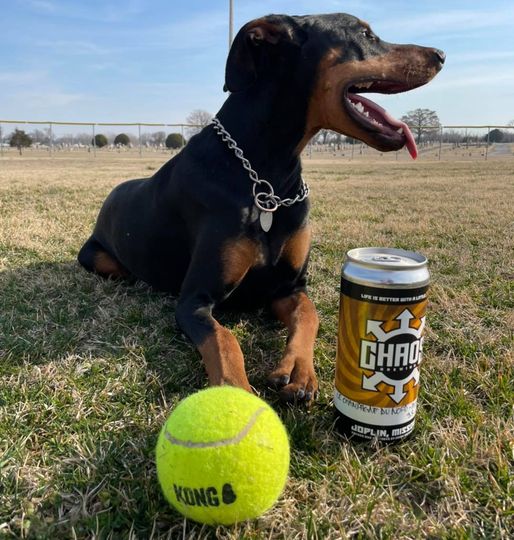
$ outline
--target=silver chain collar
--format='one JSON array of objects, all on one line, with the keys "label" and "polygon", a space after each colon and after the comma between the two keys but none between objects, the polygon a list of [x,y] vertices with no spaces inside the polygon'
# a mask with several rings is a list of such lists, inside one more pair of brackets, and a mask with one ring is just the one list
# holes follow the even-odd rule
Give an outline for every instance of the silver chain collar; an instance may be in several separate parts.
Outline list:
[{"label": "silver chain collar", "polygon": [[274,212],[281,206],[289,207],[306,199],[309,194],[309,188],[302,178],[302,184],[298,193],[295,198],[288,198],[282,199],[275,194],[273,187],[267,180],[260,179],[257,173],[251,166],[250,162],[244,157],[244,153],[237,145],[235,141],[226,130],[217,117],[214,117],[211,122],[216,132],[234,153],[238,159],[240,159],[244,168],[248,172],[249,176],[253,183],[253,193],[255,206],[262,212],[270,213]]}]

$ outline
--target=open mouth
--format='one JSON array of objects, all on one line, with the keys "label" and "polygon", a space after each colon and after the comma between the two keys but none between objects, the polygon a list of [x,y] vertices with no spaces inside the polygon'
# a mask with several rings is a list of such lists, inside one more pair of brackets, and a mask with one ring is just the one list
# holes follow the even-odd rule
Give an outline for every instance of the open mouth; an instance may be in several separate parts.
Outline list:
[{"label": "open mouth", "polygon": [[412,133],[407,124],[394,118],[384,109],[369,99],[359,94],[372,92],[386,94],[391,94],[403,92],[413,89],[415,87],[391,81],[375,80],[353,82],[345,88],[343,101],[346,109],[351,117],[360,127],[368,132],[378,145],[380,149],[397,150],[406,146],[412,158],[417,159],[417,147]]}]

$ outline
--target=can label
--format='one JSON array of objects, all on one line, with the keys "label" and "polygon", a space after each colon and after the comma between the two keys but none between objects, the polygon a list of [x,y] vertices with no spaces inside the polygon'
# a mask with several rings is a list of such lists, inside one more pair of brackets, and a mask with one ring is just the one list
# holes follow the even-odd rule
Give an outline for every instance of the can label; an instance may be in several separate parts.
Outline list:
[{"label": "can label", "polygon": [[413,289],[377,288],[355,284],[343,278],[341,286],[338,345],[336,362],[335,407],[350,421],[349,433],[365,438],[377,438],[385,440],[393,440],[403,438],[413,429],[419,385],[419,365],[422,359],[423,341],[428,286]]}]

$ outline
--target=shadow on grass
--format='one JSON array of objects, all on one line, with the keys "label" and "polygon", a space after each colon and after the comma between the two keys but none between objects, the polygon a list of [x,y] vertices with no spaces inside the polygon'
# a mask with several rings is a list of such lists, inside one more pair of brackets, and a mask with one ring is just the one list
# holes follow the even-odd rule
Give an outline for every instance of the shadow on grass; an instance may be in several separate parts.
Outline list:
[{"label": "shadow on grass", "polygon": [[[74,261],[64,263],[39,263],[10,271],[0,272],[0,288],[2,301],[0,305],[0,355],[7,369],[26,363],[38,364],[61,359],[73,355],[81,357],[86,355],[110,359],[135,349],[141,352],[149,366],[153,368],[163,367],[166,376],[170,370],[178,371],[179,384],[177,390],[183,387],[185,373],[190,377],[190,391],[205,385],[205,373],[198,353],[176,325],[174,315],[176,299],[166,294],[154,291],[144,283],[131,284],[120,281],[106,280],[86,272]],[[238,339],[245,355],[249,376],[253,384],[262,384],[267,374],[278,360],[285,344],[285,331],[263,310],[242,313],[229,309],[216,312],[216,318],[233,332]]]},{"label": "shadow on grass", "polygon": [[[17,382],[0,394],[1,404],[13,411],[7,433],[10,447],[5,460],[14,466],[7,474],[6,492],[12,494],[5,519],[16,534],[25,534],[16,518],[30,508],[31,536],[69,537],[72,525],[78,537],[89,537],[95,530],[101,536],[111,534],[127,537],[131,529],[147,538],[154,531],[182,531],[183,521],[164,501],[156,481],[153,460],[154,447],[159,429],[172,404],[206,385],[207,379],[198,353],[174,324],[175,300],[140,283],[132,285],[103,279],[85,272],[74,262],[64,263],[42,263],[0,273],[0,375]],[[220,322],[229,328],[241,343],[250,380],[269,402],[278,405],[277,395],[265,387],[265,377],[278,359],[285,344],[285,331],[262,310],[251,314],[226,311],[217,315]],[[291,473],[299,477],[317,479],[323,475],[324,467],[310,464],[332,422],[326,403],[327,415],[314,415],[293,406],[278,409],[291,435],[292,447],[299,452],[293,460]],[[33,461],[46,464],[37,484],[18,478],[20,464]],[[20,424],[14,411],[20,406],[27,408],[29,414]],[[202,529],[189,522],[188,534]],[[29,446],[19,441],[31,440]]]}]

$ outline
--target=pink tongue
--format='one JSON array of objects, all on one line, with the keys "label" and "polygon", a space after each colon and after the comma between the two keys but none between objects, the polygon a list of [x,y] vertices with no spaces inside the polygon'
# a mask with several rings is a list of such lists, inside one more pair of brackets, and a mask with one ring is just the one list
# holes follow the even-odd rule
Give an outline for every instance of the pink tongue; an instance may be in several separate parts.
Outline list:
[{"label": "pink tongue", "polygon": [[401,127],[406,138],[406,146],[410,155],[411,155],[412,159],[416,159],[418,154],[417,150],[417,146],[414,138],[409,126],[405,123],[399,120],[394,119],[387,111],[383,110],[384,117],[387,121],[390,124],[396,128],[400,128]]},{"label": "pink tongue", "polygon": [[413,159],[416,159],[418,154],[416,142],[410,129],[407,124],[393,117],[384,109],[374,102],[362,96],[363,95],[352,94],[350,99],[355,102],[361,102],[365,107],[377,121],[381,121],[385,120],[389,125],[392,128],[397,131],[401,127],[407,142],[405,143],[409,153]]},{"label": "pink tongue", "polygon": [[416,159],[418,155],[417,146],[415,140],[411,131],[408,125],[402,122],[403,131],[406,137],[406,145],[409,152],[412,158],[412,159]]}]

